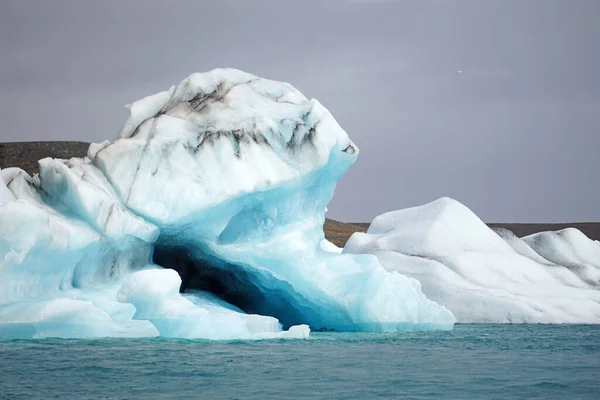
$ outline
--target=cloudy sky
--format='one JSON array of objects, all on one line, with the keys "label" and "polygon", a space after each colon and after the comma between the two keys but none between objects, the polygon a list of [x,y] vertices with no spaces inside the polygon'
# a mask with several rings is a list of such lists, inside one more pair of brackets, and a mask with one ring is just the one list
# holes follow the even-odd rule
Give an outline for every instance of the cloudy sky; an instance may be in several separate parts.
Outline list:
[{"label": "cloudy sky", "polygon": [[381,212],[425,203],[442,196],[456,197],[488,222],[600,221],[600,187],[597,175],[600,170],[600,0],[430,0],[176,1],[0,0],[0,141],[63,140],[98,141],[115,138],[126,115],[123,105],[176,83],[190,73],[220,67],[235,67],[268,78],[290,82],[309,97],[317,98],[330,110],[361,150],[360,158],[340,182],[328,216],[347,221],[368,221]]}]

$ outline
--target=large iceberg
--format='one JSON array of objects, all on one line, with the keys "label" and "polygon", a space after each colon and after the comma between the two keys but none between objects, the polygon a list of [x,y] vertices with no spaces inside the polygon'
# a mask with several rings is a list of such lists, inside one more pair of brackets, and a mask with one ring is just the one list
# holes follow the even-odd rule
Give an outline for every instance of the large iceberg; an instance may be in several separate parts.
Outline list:
[{"label": "large iceberg", "polygon": [[425,205],[386,213],[375,218],[366,233],[354,233],[344,248],[344,254],[374,254],[385,268],[419,280],[426,296],[451,310],[459,322],[472,323],[600,323],[600,243],[586,237],[582,232],[571,228],[557,232],[544,232],[521,238],[506,230],[493,231],[465,206],[450,198],[443,198]]},{"label": "large iceberg", "polygon": [[283,337],[306,337],[310,329],[354,331],[390,331],[428,329],[451,329],[456,319],[449,310],[424,296],[419,281],[394,271],[386,271],[374,255],[341,253],[323,238],[324,211],[333,194],[337,180],[355,160],[359,150],[327,110],[317,100],[309,100],[289,84],[271,81],[233,69],[220,69],[192,75],[170,89],[134,102],[118,140],[91,145],[85,159],[44,159],[39,161],[40,173],[32,177],[18,168],[0,170],[0,338],[147,336],[220,339]]}]

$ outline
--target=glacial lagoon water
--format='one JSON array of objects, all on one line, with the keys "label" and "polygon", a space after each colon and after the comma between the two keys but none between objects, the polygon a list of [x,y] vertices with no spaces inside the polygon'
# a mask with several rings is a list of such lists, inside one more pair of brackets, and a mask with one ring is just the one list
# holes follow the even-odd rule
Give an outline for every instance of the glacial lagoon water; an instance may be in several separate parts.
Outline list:
[{"label": "glacial lagoon water", "polygon": [[50,339],[0,342],[0,398],[16,399],[43,398],[103,398],[126,399],[199,398],[256,399],[307,398],[345,399],[353,398],[454,399],[511,399],[520,398],[559,399],[600,399],[600,326],[588,325],[459,325],[453,331],[383,334],[313,332],[308,340],[274,340],[222,342],[154,339],[118,339],[84,340]]}]

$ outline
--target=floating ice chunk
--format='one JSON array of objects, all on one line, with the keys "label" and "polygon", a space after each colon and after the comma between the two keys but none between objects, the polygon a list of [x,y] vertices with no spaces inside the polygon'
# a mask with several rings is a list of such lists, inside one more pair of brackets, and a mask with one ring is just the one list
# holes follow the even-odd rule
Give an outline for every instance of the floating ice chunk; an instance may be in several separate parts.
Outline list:
[{"label": "floating ice chunk", "polygon": [[[158,240],[159,265],[186,270],[192,282],[208,275],[221,286],[230,287],[232,274],[252,296],[240,294],[235,298],[247,312],[276,316],[286,327],[305,322],[318,329],[368,330],[413,329],[450,328],[455,320],[449,311],[425,299],[412,281],[390,278],[374,258],[330,257],[336,253],[322,251],[324,211],[333,193],[336,181],[358,156],[358,150],[328,111],[315,100],[308,100],[292,86],[259,78],[236,70],[215,70],[205,74],[193,74],[168,91],[134,103],[120,139],[113,143],[99,146],[89,153],[93,163],[103,171],[124,203],[137,214],[157,225],[162,233]],[[405,292],[415,294],[419,307],[407,306]],[[178,265],[181,253],[190,255],[184,266]],[[397,285],[397,293],[387,287],[390,281]],[[356,291],[370,293],[372,301]]]},{"label": "floating ice chunk", "polygon": [[[0,212],[0,303],[6,323],[12,324],[13,311],[32,303],[44,309],[43,302],[65,299],[76,301],[76,312],[66,313],[64,318],[26,322],[38,324],[64,324],[60,329],[45,332],[62,336],[157,335],[169,337],[222,339],[308,336],[309,327],[319,329],[389,331],[424,329],[451,329],[456,319],[449,310],[424,297],[419,282],[394,272],[387,272],[374,256],[342,254],[323,238],[324,211],[333,194],[336,182],[358,156],[358,149],[331,115],[317,100],[309,100],[289,84],[271,81],[236,70],[220,69],[203,74],[193,74],[168,90],[133,103],[119,140],[90,145],[87,158],[66,160],[40,160],[40,174],[32,178],[19,168],[0,170],[3,182]],[[96,318],[83,329],[71,331],[87,308]],[[222,298],[222,302],[201,293],[204,289]],[[195,293],[178,293],[194,289]]]},{"label": "floating ice chunk", "polygon": [[[577,233],[567,234],[570,243],[576,242],[579,246],[577,254],[566,252],[564,244],[540,245],[546,252],[536,249],[542,240],[529,237],[522,241],[508,234],[497,235],[465,206],[451,199],[444,198],[422,206],[387,213],[375,218],[367,233],[354,233],[344,249],[344,253],[370,253],[376,255],[383,266],[390,271],[396,271],[419,280],[426,296],[451,310],[460,322],[567,323],[600,323],[600,291],[587,283],[595,282],[591,262],[595,257],[595,244]],[[583,258],[589,263],[585,273],[552,263],[582,262]],[[556,239],[557,234],[549,233],[540,236]],[[542,257],[531,250],[537,250]]]}]

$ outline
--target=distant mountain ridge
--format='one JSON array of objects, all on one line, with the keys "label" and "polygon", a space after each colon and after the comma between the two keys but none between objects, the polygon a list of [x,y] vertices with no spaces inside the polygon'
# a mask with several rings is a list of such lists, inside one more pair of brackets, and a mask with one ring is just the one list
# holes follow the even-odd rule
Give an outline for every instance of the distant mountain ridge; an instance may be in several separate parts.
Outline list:
[{"label": "distant mountain ridge", "polygon": [[[82,157],[86,155],[90,143],[75,141],[45,141],[43,142],[10,142],[0,143],[0,168],[17,167],[22,168],[30,174],[38,173],[38,160],[47,157],[67,159],[74,157]],[[600,240],[600,222],[586,222],[582,223],[486,223],[492,228],[506,228],[520,237],[543,231],[556,231],[571,227],[578,229],[593,240]],[[330,219],[326,219],[324,226],[326,238],[338,246],[343,247],[351,235],[355,232],[364,232],[368,229],[369,223],[360,222],[356,223],[346,223]]]}]

